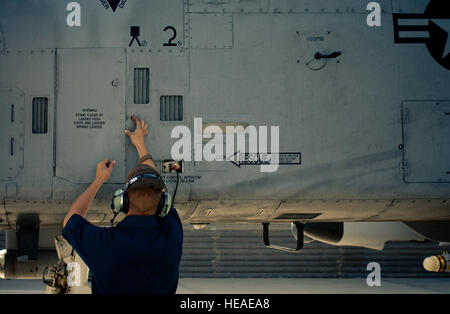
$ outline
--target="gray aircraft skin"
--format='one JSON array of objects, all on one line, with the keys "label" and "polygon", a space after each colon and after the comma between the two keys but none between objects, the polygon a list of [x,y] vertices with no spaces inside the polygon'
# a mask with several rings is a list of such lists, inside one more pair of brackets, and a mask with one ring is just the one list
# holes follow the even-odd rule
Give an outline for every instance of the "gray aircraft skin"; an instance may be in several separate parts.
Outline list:
[{"label": "gray aircraft skin", "polygon": [[[450,16],[432,15],[426,7],[437,1],[381,0],[381,26],[368,26],[368,0],[194,0],[111,1],[79,0],[82,26],[67,26],[68,1],[54,0],[31,1],[0,0],[0,56],[1,142],[0,195],[4,203],[0,212],[0,229],[15,230],[22,220],[36,219],[41,228],[61,228],[62,221],[71,204],[93,179],[97,162],[107,157],[118,161],[111,178],[101,189],[87,216],[92,223],[108,225],[112,216],[110,205],[112,193],[124,183],[128,170],[137,164],[138,156],[123,129],[133,127],[130,117],[135,115],[149,122],[148,148],[172,192],[176,175],[164,171],[163,162],[171,159],[171,148],[177,139],[170,137],[174,126],[184,125],[193,130],[195,118],[202,118],[204,125],[279,126],[279,152],[301,153],[301,162],[282,165],[275,172],[260,172],[260,165],[235,163],[228,161],[184,161],[175,205],[183,222],[200,225],[209,223],[320,222],[404,222],[414,229],[438,230],[439,236],[420,233],[423,237],[448,242],[450,214],[450,68],[445,56],[449,43],[438,41]],[[420,25],[402,29],[401,25]],[[436,45],[443,57],[436,55]]]}]

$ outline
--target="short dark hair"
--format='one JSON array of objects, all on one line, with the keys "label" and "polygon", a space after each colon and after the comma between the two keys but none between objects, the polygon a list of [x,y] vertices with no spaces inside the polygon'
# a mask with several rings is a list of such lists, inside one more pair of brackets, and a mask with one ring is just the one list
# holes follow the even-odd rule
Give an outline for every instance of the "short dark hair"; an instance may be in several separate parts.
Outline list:
[{"label": "short dark hair", "polygon": [[[162,179],[154,178],[143,178],[130,186],[128,190],[128,194],[131,205],[131,202],[135,208],[142,213],[151,211],[156,210],[160,201],[161,196],[164,185]],[[161,176],[154,168],[148,165],[144,164],[139,164],[131,169],[128,173],[127,178],[127,182],[133,178],[140,175],[147,174],[152,174],[157,176]]]},{"label": "short dark hair", "polygon": [[142,189],[129,190],[128,193],[129,201],[137,211],[144,213],[144,212],[155,211],[157,210],[160,200],[162,192],[152,188],[146,188]]},{"label": "short dark hair", "polygon": [[[152,178],[145,178],[136,182],[130,186],[130,190],[140,189],[145,188],[151,188],[162,191],[164,187],[164,183],[163,183],[162,179]],[[126,181],[128,181],[137,176],[145,174],[151,174],[160,177],[159,172],[152,167],[148,165],[144,164],[139,164],[131,169],[128,173]]]}]

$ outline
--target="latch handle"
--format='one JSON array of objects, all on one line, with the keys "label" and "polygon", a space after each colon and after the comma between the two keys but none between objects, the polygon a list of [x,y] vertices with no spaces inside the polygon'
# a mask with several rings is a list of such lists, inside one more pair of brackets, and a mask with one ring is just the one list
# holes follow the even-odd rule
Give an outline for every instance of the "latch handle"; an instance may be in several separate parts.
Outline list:
[{"label": "latch handle", "polygon": [[274,245],[270,245],[269,236],[269,223],[263,223],[263,237],[265,246],[269,248],[278,250],[291,252],[294,253],[300,253],[301,249],[303,248],[304,240],[303,229],[304,231],[304,226],[302,223],[298,222],[292,222],[296,225],[297,231],[297,244],[296,248],[290,248]]},{"label": "latch handle", "polygon": [[315,59],[319,60],[322,59],[330,59],[339,57],[342,53],[341,51],[336,51],[330,54],[326,55],[325,55],[319,52],[318,51],[315,55]]}]

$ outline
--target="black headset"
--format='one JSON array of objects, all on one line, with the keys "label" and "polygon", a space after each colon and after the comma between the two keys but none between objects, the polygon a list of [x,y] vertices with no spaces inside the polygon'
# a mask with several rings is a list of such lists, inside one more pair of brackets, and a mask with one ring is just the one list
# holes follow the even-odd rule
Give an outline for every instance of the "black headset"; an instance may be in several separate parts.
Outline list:
[{"label": "black headset", "polygon": [[172,205],[172,199],[167,189],[165,182],[161,176],[153,174],[143,174],[132,178],[127,182],[123,188],[116,190],[113,196],[111,203],[111,208],[114,214],[113,222],[114,218],[121,212],[127,215],[129,208],[129,199],[127,191],[131,185],[138,181],[146,178],[157,179],[163,182],[164,186],[160,200],[156,211],[155,216],[161,218],[165,217],[168,213]]}]

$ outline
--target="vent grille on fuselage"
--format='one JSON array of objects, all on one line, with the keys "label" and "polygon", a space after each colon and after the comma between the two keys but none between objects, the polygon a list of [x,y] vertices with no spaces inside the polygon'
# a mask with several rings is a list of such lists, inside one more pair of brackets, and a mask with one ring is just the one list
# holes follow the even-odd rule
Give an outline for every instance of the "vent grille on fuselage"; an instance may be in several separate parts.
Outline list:
[{"label": "vent grille on fuselage", "polygon": [[148,104],[149,102],[150,97],[149,93],[150,85],[149,68],[135,68],[134,71],[134,104]]},{"label": "vent grille on fuselage", "polygon": [[33,98],[32,105],[32,134],[46,134],[48,130],[48,98],[44,97],[37,97]]},{"label": "vent grille on fuselage", "polygon": [[179,121],[183,120],[183,96],[160,96],[160,121]]}]

